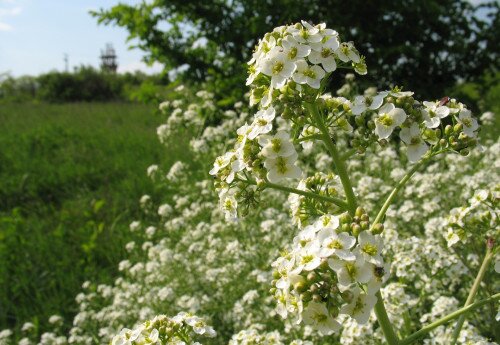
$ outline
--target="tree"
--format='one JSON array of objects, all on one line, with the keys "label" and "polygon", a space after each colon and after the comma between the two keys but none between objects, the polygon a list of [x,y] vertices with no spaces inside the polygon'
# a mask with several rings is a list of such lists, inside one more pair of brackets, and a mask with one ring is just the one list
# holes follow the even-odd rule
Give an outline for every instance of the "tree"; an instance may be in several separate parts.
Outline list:
[{"label": "tree", "polygon": [[500,5],[495,1],[475,6],[467,0],[407,0],[403,1],[373,0],[353,0],[349,1],[331,0],[233,0],[196,1],[182,0],[156,0],[135,5],[118,4],[110,9],[102,9],[92,13],[100,23],[113,24],[126,28],[129,32],[129,39],[139,42],[135,45],[147,53],[146,62],[157,61],[165,65],[166,71],[170,71],[182,65],[189,66],[183,74],[195,81],[211,81],[216,91],[220,89],[227,92],[244,79],[246,66],[239,62],[248,60],[258,37],[284,23],[292,23],[303,19],[314,23],[323,22],[336,29],[344,40],[353,40],[366,58],[371,77],[368,82],[384,88],[390,87],[389,81],[395,81],[403,87],[414,90],[421,97],[441,95],[459,80],[472,80],[477,76],[496,69],[500,44],[498,37],[500,29],[499,11]]}]

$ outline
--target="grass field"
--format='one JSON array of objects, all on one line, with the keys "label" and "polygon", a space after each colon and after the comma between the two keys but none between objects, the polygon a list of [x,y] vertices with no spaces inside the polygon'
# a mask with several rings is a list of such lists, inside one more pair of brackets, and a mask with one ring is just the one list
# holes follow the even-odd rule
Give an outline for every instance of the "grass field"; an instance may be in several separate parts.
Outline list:
[{"label": "grass field", "polygon": [[88,279],[106,282],[115,276],[118,262],[125,257],[124,246],[134,235],[126,230],[130,221],[140,216],[138,200],[142,194],[155,192],[145,172],[149,165],[160,162],[173,162],[177,151],[171,149],[166,156],[155,135],[155,129],[162,119],[153,115],[154,109],[148,105],[111,103],[107,104],[62,104],[58,105],[16,104],[0,106],[0,263],[0,330],[8,327],[21,326],[23,321],[32,321],[42,329],[48,317],[56,312],[69,321],[76,308],[74,299],[82,283]]}]

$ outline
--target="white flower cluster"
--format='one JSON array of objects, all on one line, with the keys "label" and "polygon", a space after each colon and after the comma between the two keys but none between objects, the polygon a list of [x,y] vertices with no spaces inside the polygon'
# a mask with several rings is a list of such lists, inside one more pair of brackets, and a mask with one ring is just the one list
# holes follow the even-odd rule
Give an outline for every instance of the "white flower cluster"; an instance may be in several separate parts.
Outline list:
[{"label": "white flower cluster", "polygon": [[296,164],[298,156],[287,129],[278,129],[275,134],[271,134],[276,114],[275,110],[272,106],[257,112],[251,124],[245,124],[237,130],[238,138],[234,149],[217,158],[209,174],[216,176],[219,182],[218,189],[221,207],[225,212],[227,220],[237,218],[238,199],[244,199],[247,195],[248,189],[241,191],[236,188],[240,179],[246,179],[247,173],[256,177],[260,180],[266,179],[274,184],[288,178],[299,178],[303,172]]},{"label": "white flower cluster", "polygon": [[215,337],[216,333],[212,327],[206,325],[205,321],[201,318],[185,312],[182,312],[171,318],[164,315],[159,315],[133,329],[129,329],[125,328],[121,330],[119,334],[113,337],[110,345],[144,345],[148,344],[167,345],[192,345],[201,344],[192,340],[193,334],[208,337]]},{"label": "white flower cluster", "polygon": [[111,345],[143,345],[147,344],[168,345],[179,345],[200,344],[192,340],[192,333],[211,338],[215,337],[216,333],[212,327],[206,325],[202,318],[188,313],[182,312],[171,318],[165,315],[158,315],[153,319],[147,321],[133,329],[123,328],[111,341]]},{"label": "white flower cluster", "polygon": [[285,345],[281,340],[281,336],[279,332],[275,331],[267,333],[262,333],[255,329],[249,329],[247,330],[243,330],[236,334],[234,334],[228,344],[229,345]]},{"label": "white flower cluster", "polygon": [[[305,227],[294,239],[293,247],[273,263],[274,275],[275,297],[278,303],[277,311],[285,319],[290,314],[297,318],[298,324],[302,321],[325,335],[338,331],[341,327],[339,314],[344,314],[353,318],[360,324],[366,323],[377,300],[375,295],[388,277],[389,270],[382,257],[383,242],[381,237],[369,231],[362,231],[356,234],[342,230],[340,218],[333,215],[324,215],[313,224]],[[366,220],[366,214],[360,216]]]},{"label": "white flower cluster", "polygon": [[356,72],[360,74],[366,74],[367,69],[363,58],[355,48],[352,42],[341,42],[338,33],[332,29],[328,29],[324,23],[313,26],[307,22],[303,21],[294,25],[277,27],[272,32],[267,34],[259,42],[249,63],[249,74],[246,84],[253,87],[251,98],[253,104],[259,103],[264,109],[270,105],[275,93],[280,93],[279,89],[290,87],[300,92],[306,86],[317,90],[332,72],[336,70],[338,65],[345,65],[352,64]]}]

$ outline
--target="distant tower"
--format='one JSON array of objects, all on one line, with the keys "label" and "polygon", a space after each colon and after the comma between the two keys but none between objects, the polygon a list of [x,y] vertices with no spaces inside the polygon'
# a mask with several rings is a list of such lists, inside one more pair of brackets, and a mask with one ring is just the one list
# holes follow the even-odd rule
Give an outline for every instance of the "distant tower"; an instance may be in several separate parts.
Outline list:
[{"label": "distant tower", "polygon": [[69,70],[69,58],[67,53],[64,54],[65,71],[66,72],[70,71]]},{"label": "distant tower", "polygon": [[101,69],[106,72],[109,72],[116,73],[118,65],[117,64],[117,56],[115,50],[112,45],[111,43],[107,43],[105,49],[100,51],[102,52],[100,57],[101,61]]}]

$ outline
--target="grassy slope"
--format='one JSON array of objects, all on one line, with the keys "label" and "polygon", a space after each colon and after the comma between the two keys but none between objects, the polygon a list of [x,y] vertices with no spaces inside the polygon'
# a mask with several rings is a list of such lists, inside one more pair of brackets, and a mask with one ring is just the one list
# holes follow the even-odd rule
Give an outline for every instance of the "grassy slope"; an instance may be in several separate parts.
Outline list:
[{"label": "grassy slope", "polygon": [[74,297],[84,280],[110,281],[116,272],[117,263],[124,257],[123,247],[134,235],[125,230],[131,221],[140,216],[138,201],[141,195],[153,192],[153,186],[144,173],[149,165],[160,161],[173,162],[177,154],[175,150],[166,155],[157,140],[155,130],[161,119],[152,115],[153,109],[148,106],[133,104],[76,104],[46,105],[17,104],[0,106],[0,328],[21,326],[24,321],[40,322],[41,330],[48,316],[57,313],[69,320],[75,309]]}]

